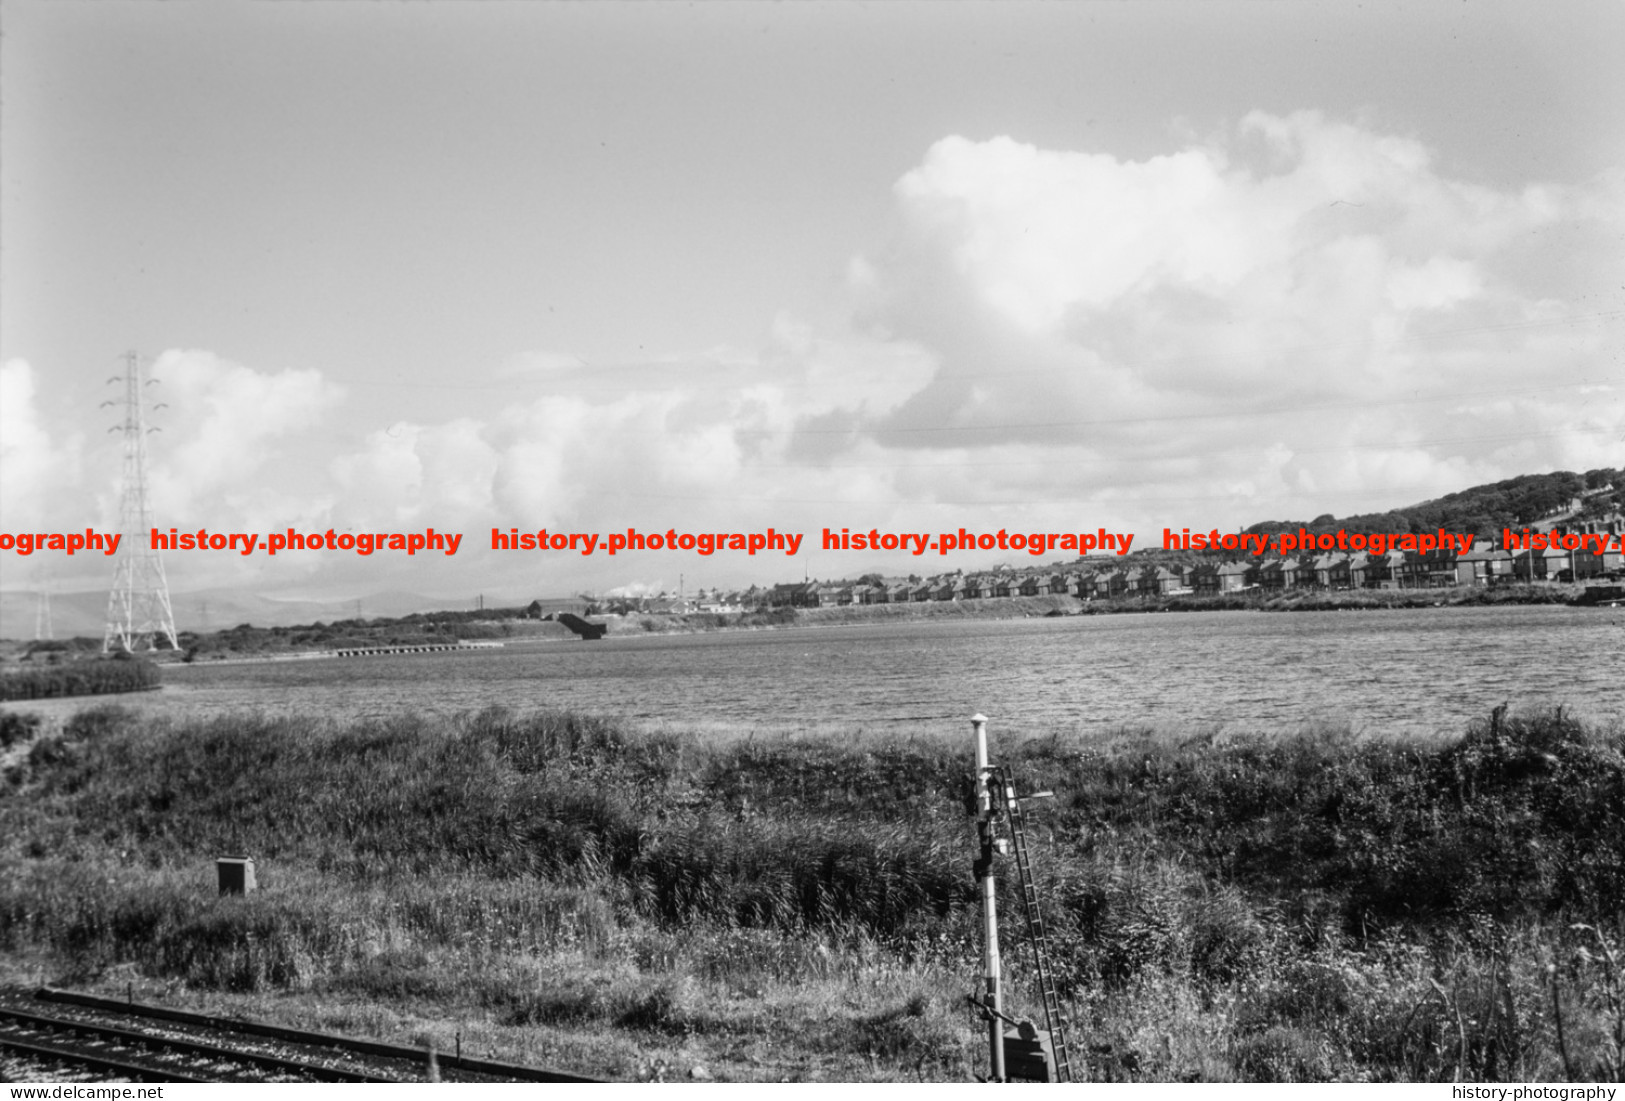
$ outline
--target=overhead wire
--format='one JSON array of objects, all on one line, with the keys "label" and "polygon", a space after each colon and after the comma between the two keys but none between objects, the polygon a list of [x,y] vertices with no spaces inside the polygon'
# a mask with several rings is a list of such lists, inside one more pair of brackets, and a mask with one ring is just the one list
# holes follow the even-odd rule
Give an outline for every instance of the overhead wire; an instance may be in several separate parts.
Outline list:
[{"label": "overhead wire", "polygon": [[[579,366],[526,373],[517,371],[509,379],[478,382],[464,380],[441,382],[349,376],[338,380],[344,384],[399,389],[514,390],[529,384],[551,384],[569,387],[572,393],[593,392],[620,393],[640,392],[636,386],[602,380],[607,373],[650,374],[681,369],[752,370],[758,365],[752,362],[722,363],[701,356],[648,361],[581,362]],[[1353,347],[1387,349],[1447,337],[1527,330],[1625,318],[1625,309],[1413,334],[1381,340],[1356,339],[1158,358],[1157,365],[1210,362],[1295,355]],[[1075,372],[1073,363],[1047,366],[1006,368],[991,372],[933,373],[932,382],[977,381]],[[769,385],[782,390],[817,389],[828,385],[817,380],[797,381],[763,378],[721,383],[688,380],[681,383],[683,390],[698,392],[734,390],[753,385]],[[1136,371],[1146,369],[1145,363],[1113,364],[1119,370]]]}]

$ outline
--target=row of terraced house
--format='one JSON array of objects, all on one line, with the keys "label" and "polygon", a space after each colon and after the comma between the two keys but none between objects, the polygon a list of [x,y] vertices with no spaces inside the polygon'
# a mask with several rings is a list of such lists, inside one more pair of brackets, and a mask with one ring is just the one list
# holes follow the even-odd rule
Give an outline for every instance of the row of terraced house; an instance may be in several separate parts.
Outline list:
[{"label": "row of terraced house", "polygon": [[1492,549],[1481,540],[1465,555],[1447,549],[1424,553],[1393,550],[1383,554],[1340,552],[1203,561],[1192,564],[1149,564],[1128,559],[1103,558],[1098,565],[1085,558],[1067,567],[1029,570],[1002,569],[970,574],[881,578],[878,583],[810,581],[732,591],[704,590],[687,599],[667,594],[639,601],[638,611],[687,612],[725,612],[778,607],[828,607],[966,600],[1024,596],[1065,595],[1085,600],[1252,591],[1396,589],[1495,585],[1509,583],[1582,581],[1625,574],[1618,543],[1625,517],[1615,512],[1599,519],[1531,525],[1530,532],[1607,535],[1610,548],[1600,554],[1591,549],[1515,551]]},{"label": "row of terraced house", "polygon": [[1625,569],[1618,546],[1623,519],[1615,515],[1600,520],[1554,525],[1541,531],[1609,535],[1609,549],[1599,554],[1589,548],[1513,552],[1477,546],[1464,555],[1452,551],[1333,552],[1166,565],[1114,563],[1093,566],[1084,559],[1070,568],[940,575],[928,578],[884,578],[878,583],[810,581],[726,594],[700,594],[699,607],[709,610],[757,607],[820,607],[909,603],[1029,596],[1064,595],[1085,600],[1252,591],[1394,589],[1477,586],[1536,581],[1571,582],[1618,575]]}]

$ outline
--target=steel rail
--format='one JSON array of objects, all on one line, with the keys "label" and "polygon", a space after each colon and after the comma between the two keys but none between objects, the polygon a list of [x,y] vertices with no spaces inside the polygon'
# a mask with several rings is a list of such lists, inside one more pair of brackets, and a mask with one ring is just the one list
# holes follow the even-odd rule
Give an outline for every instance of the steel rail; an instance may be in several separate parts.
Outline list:
[{"label": "steel rail", "polygon": [[199,1040],[150,1034],[103,1023],[51,1016],[11,1006],[0,1006],[0,1019],[22,1025],[37,1031],[68,1033],[133,1048],[163,1049],[176,1055],[249,1065],[268,1071],[300,1075],[331,1082],[386,1082],[394,1079],[264,1053],[224,1047]]},{"label": "steel rail", "polygon": [[75,1048],[68,1048],[21,1039],[0,1033],[0,1048],[34,1059],[58,1063],[65,1063],[144,1081],[195,1083],[209,1083],[210,1079],[201,1078],[159,1067],[128,1062]]},{"label": "steel rail", "polygon": [[[33,995],[39,1000],[83,1007],[104,1012],[141,1016],[220,1031],[225,1031],[420,1063],[427,1061],[428,1049],[195,1013],[42,986]],[[597,1083],[605,1080],[549,1069],[461,1056],[455,1053],[436,1050],[434,1054],[440,1069],[452,1068],[512,1080],[551,1083]]]}]

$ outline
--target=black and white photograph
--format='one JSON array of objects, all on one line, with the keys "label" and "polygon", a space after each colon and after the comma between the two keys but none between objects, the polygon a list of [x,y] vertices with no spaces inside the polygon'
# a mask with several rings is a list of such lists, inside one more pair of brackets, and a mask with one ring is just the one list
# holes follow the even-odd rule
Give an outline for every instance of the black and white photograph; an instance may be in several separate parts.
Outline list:
[{"label": "black and white photograph", "polygon": [[0,1076],[11,1097],[183,1099],[245,1083],[298,1093],[335,1082],[584,1085],[1071,1083],[1178,1093],[1222,1083],[1352,1084],[1450,1101],[1623,1101],[1625,1038],[1625,2],[1331,0],[0,0]]}]

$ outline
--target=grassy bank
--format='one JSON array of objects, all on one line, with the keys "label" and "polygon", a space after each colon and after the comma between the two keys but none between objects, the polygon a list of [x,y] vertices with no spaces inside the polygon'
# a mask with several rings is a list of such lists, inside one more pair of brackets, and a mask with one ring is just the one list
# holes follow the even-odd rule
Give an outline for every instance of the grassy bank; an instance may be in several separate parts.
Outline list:
[{"label": "grassy bank", "polygon": [[1302,589],[1273,594],[1174,597],[1152,598],[1166,602],[1169,610],[1211,610],[1217,607],[1235,607],[1237,599],[1254,601],[1252,606],[1267,611],[1369,610],[1438,607],[1476,607],[1514,605],[1561,605],[1574,603],[1585,586],[1552,583],[1500,585],[1492,588],[1467,586],[1423,589],[1372,590],[1322,590]]},{"label": "grassy bank", "polygon": [[214,660],[271,657],[293,653],[373,647],[443,645],[465,641],[574,637],[562,625],[526,620],[521,609],[493,610],[491,619],[475,619],[473,613],[436,613],[416,614],[398,619],[355,619],[293,627],[256,627],[246,624],[229,629],[205,634],[182,632],[180,637],[182,652],[179,660],[205,662]]},{"label": "grassy bank", "polygon": [[902,604],[862,605],[816,608],[780,608],[731,613],[641,614],[607,618],[611,635],[658,633],[689,633],[719,630],[834,626],[924,620],[1003,619],[1076,614],[1085,604],[1070,596],[993,598],[970,601],[918,602]]},{"label": "grassy bank", "polygon": [[[980,1028],[962,1004],[977,971],[964,746],[921,740],[719,739],[702,745],[563,713],[337,725],[318,719],[145,720],[110,706],[84,712],[7,773],[0,808],[0,947],[13,981],[135,982],[138,991],[334,1027],[449,1042],[617,1077],[811,1078],[964,1079],[981,1069]],[[1393,1080],[1616,1079],[1625,1073],[1625,735],[1549,714],[1508,719],[1432,745],[1392,744],[1321,729],[1286,739],[1221,741],[1124,731],[1104,744],[1038,737],[999,750],[1024,784],[1057,792],[1036,812],[1035,856],[1080,1064],[1096,1080]],[[264,892],[244,900],[212,896],[212,857],[246,851],[259,858]],[[1032,1013],[1023,946],[1012,921],[1006,928],[1013,1000]]]}]

